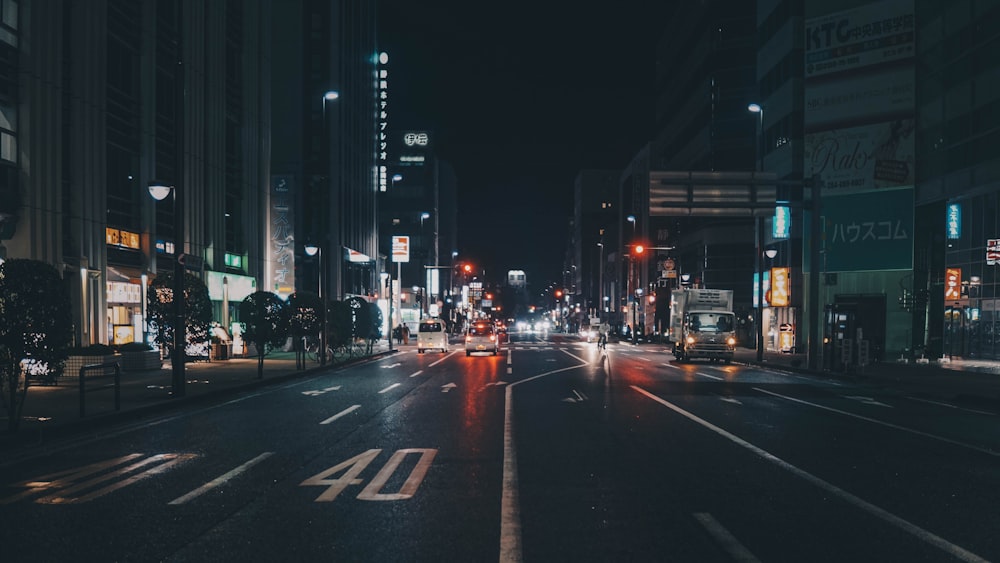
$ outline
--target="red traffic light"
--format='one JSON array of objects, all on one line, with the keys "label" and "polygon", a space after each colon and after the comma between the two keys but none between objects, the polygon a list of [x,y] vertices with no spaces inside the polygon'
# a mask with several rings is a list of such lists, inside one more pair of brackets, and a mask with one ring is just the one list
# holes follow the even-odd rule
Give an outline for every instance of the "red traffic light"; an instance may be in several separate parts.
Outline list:
[{"label": "red traffic light", "polygon": [[640,255],[644,253],[644,246],[642,245],[635,245],[635,253]]}]

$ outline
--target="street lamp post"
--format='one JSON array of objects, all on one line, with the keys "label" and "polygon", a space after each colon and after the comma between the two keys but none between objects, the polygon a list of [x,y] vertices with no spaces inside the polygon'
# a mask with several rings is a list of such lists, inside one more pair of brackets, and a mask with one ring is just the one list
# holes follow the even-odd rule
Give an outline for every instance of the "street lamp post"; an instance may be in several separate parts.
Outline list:
[{"label": "street lamp post", "polygon": [[[763,302],[764,298],[763,287],[763,259],[764,227],[763,217],[758,214],[755,219],[756,223],[756,247],[758,279],[758,293],[756,323],[757,329],[756,355],[757,361],[763,361]],[[762,105],[755,103],[750,103],[747,108],[751,113],[756,113],[758,117],[755,137],[755,167],[758,172],[763,172],[763,119],[764,109]]]},{"label": "street lamp post", "polygon": [[311,243],[307,243],[304,248],[305,252],[308,256],[317,256],[318,278],[318,295],[320,299],[321,309],[321,321],[320,344],[319,348],[320,352],[320,365],[325,367],[326,361],[327,339],[327,309],[324,288],[324,273],[322,255],[322,247]]},{"label": "street lamp post", "polygon": [[603,249],[604,247],[603,242],[598,242],[597,245],[599,248],[599,257],[598,266],[599,270],[598,275],[599,280],[598,297],[598,317],[603,319],[604,315],[603,294],[603,272],[604,268],[603,259]]},{"label": "street lamp post", "polygon": [[173,292],[173,352],[171,360],[172,372],[172,397],[183,397],[185,392],[186,329],[185,320],[185,300],[184,291],[185,271],[183,255],[184,242],[183,191],[177,186],[173,186],[157,181],[151,181],[148,186],[149,193],[157,201],[162,201],[172,193],[174,205],[174,269]]}]

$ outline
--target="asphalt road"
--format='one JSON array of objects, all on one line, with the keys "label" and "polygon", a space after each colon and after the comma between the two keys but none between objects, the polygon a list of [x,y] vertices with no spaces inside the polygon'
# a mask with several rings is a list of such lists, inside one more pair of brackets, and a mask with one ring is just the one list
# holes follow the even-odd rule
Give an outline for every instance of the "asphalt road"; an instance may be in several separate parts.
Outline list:
[{"label": "asphalt road", "polygon": [[1000,486],[1000,419],[995,412],[938,404],[880,387],[719,363],[679,364],[661,348],[612,344],[604,356],[593,345],[560,336],[513,335],[499,356],[465,354],[455,345],[449,354],[407,352],[236,396],[217,404],[186,408],[159,419],[112,428],[21,458],[0,460],[0,551],[3,561],[965,561],[1000,559],[996,492]]}]

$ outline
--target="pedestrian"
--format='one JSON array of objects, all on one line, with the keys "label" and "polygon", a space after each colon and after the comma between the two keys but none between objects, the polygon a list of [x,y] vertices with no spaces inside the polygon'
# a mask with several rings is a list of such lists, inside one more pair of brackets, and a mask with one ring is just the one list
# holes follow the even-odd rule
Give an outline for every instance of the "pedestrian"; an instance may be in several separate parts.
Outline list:
[{"label": "pedestrian", "polygon": [[393,336],[398,344],[402,344],[403,333],[402,332],[402,324],[398,324],[393,330]]},{"label": "pedestrian", "polygon": [[409,328],[408,327],[406,323],[403,323],[402,330],[403,344],[409,344],[410,334]]}]

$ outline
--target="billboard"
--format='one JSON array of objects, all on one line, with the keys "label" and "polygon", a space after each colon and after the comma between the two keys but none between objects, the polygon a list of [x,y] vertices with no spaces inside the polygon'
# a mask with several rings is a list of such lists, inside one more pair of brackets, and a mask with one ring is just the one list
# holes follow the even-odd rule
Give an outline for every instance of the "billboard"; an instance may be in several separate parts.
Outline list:
[{"label": "billboard", "polygon": [[269,289],[283,298],[287,298],[294,290],[295,285],[294,280],[294,205],[294,178],[290,175],[277,175],[272,177],[270,187],[267,213],[268,217],[268,239],[267,256]]},{"label": "billboard", "polygon": [[825,252],[824,272],[899,270],[912,268],[912,258],[914,215],[913,188],[906,188],[823,198],[823,232],[821,244]]}]

